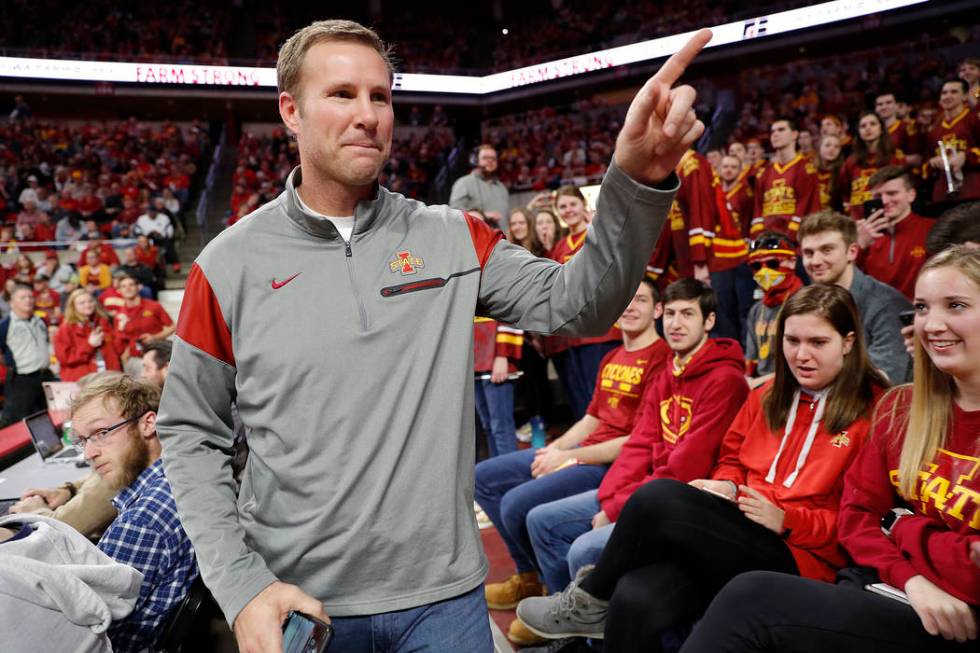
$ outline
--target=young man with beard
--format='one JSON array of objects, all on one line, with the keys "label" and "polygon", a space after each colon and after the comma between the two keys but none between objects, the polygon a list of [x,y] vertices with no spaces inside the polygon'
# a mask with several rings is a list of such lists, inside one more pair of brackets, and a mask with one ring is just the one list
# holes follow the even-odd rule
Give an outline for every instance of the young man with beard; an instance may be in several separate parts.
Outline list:
[{"label": "young man with beard", "polygon": [[627,499],[640,487],[653,479],[668,478],[687,482],[710,472],[715,463],[722,437],[748,395],[748,386],[744,378],[742,349],[735,340],[709,337],[715,321],[716,299],[713,290],[688,277],[673,283],[665,289],[663,328],[673,358],[651,381],[644,398],[638,421],[621,452],[597,489],[537,507],[528,514],[527,522],[535,552],[549,589],[563,588],[581,567],[597,560]]},{"label": "young man with beard", "polygon": [[822,211],[806,217],[799,230],[800,246],[804,267],[813,282],[838,285],[850,291],[857,307],[865,333],[866,346],[873,365],[886,375],[893,384],[904,383],[911,361],[903,345],[899,313],[912,309],[911,303],[894,288],[864,273],[854,265],[858,255],[858,231],[852,219],[832,211]]},{"label": "young man with beard", "polygon": [[469,174],[457,179],[452,188],[449,203],[452,208],[463,210],[478,209],[484,212],[493,225],[502,230],[507,230],[505,218],[510,207],[508,189],[497,179],[498,156],[494,146],[487,144],[480,144],[477,149],[476,155],[477,163],[476,168]]},{"label": "young man with beard", "polygon": [[153,384],[124,375],[110,374],[94,380],[85,385],[73,402],[72,415],[73,444],[82,450],[95,471],[109,487],[117,491],[112,503],[118,512],[98,543],[98,548],[116,561],[132,566],[144,575],[135,610],[123,620],[113,623],[108,632],[114,651],[135,653],[153,647],[174,608],[184,599],[198,572],[194,551],[180,521],[170,485],[164,473],[155,424],[161,390]]},{"label": "young man with beard", "polygon": [[783,234],[764,231],[751,245],[748,264],[756,283],[763,292],[763,296],[751,308],[746,322],[745,343],[746,370],[749,376],[762,377],[773,372],[772,348],[779,343],[772,343],[779,311],[785,300],[804,285],[795,273],[797,254],[793,242]]}]

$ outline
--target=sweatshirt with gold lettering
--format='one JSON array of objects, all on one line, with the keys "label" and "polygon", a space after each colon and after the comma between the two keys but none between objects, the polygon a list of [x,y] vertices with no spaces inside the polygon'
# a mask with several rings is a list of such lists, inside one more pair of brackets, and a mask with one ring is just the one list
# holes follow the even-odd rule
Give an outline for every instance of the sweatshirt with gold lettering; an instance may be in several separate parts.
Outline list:
[{"label": "sweatshirt with gold lettering", "polygon": [[[839,523],[840,542],[858,564],[875,568],[884,582],[902,590],[911,576],[922,575],[946,592],[976,607],[980,605],[980,569],[969,559],[970,545],[980,540],[980,411],[964,411],[954,404],[947,441],[930,462],[923,465],[911,502],[897,494],[898,470],[908,408],[912,395],[910,385],[896,390],[882,401],[873,434],[846,476]],[[901,518],[894,527],[890,538],[881,531],[880,518],[895,507],[906,507],[915,514]]]}]

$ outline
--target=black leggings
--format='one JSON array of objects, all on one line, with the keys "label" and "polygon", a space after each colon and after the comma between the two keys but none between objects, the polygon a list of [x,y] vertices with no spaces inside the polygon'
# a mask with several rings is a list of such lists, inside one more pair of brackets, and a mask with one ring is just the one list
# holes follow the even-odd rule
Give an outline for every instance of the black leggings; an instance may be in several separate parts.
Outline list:
[{"label": "black leggings", "polygon": [[877,595],[852,586],[837,585],[776,573],[760,571],[741,575],[728,584],[718,595],[680,653],[870,653],[910,653],[949,652],[964,653],[968,650],[977,650],[977,641],[959,644],[928,634],[912,608],[895,600]]},{"label": "black leggings", "polygon": [[627,502],[595,569],[582,583],[582,588],[597,598],[610,601],[605,630],[605,650],[618,653],[630,651],[660,651],[663,633],[700,616],[723,585],[740,573],[753,570],[773,570],[797,575],[798,568],[788,547],[779,535],[746,518],[734,504],[681,482],[663,479],[653,481],[640,488]]}]

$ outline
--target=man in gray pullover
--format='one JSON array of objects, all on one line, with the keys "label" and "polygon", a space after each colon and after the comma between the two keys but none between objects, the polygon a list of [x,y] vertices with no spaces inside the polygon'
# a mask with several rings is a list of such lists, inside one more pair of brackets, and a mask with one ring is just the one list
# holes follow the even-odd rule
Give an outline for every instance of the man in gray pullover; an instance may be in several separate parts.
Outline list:
[{"label": "man in gray pullover", "polygon": [[[199,256],[188,278],[158,424],[166,472],[206,583],[232,624],[241,651],[281,652],[281,624],[290,609],[333,620],[342,650],[423,650],[490,651],[491,643],[482,587],[487,568],[473,514],[473,458],[472,322],[474,311],[536,332],[591,335],[605,332],[629,301],[658,238],[678,184],[672,171],[685,150],[704,130],[691,108],[696,94],[691,87],[670,88],[712,35],[702,29],[644,85],[628,112],[583,251],[564,267],[510,244],[479,220],[444,206],[426,206],[380,188],[376,180],[389,155],[393,125],[390,63],[377,34],[349,21],[319,21],[299,31],[281,48],[278,65],[280,115],[297,138],[301,165],[290,174],[284,193],[214,239]],[[237,498],[231,470],[233,400],[248,431],[250,453]]]},{"label": "man in gray pullover", "polygon": [[893,385],[904,383],[912,361],[905,349],[901,333],[900,313],[912,309],[911,303],[896,289],[862,272],[855,264],[858,252],[856,223],[847,216],[828,210],[807,216],[801,224],[798,235],[804,267],[813,282],[838,285],[850,291],[857,306],[865,334],[865,341],[872,364],[885,374]]}]

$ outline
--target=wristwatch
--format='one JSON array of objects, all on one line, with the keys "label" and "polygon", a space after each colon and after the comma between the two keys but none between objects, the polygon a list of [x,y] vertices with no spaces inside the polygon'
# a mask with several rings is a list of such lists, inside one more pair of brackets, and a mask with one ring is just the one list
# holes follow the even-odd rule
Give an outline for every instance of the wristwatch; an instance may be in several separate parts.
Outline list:
[{"label": "wristwatch", "polygon": [[906,516],[910,516],[914,514],[913,512],[905,508],[894,508],[888,512],[881,518],[880,523],[881,530],[886,536],[891,537],[893,529],[901,519]]}]

